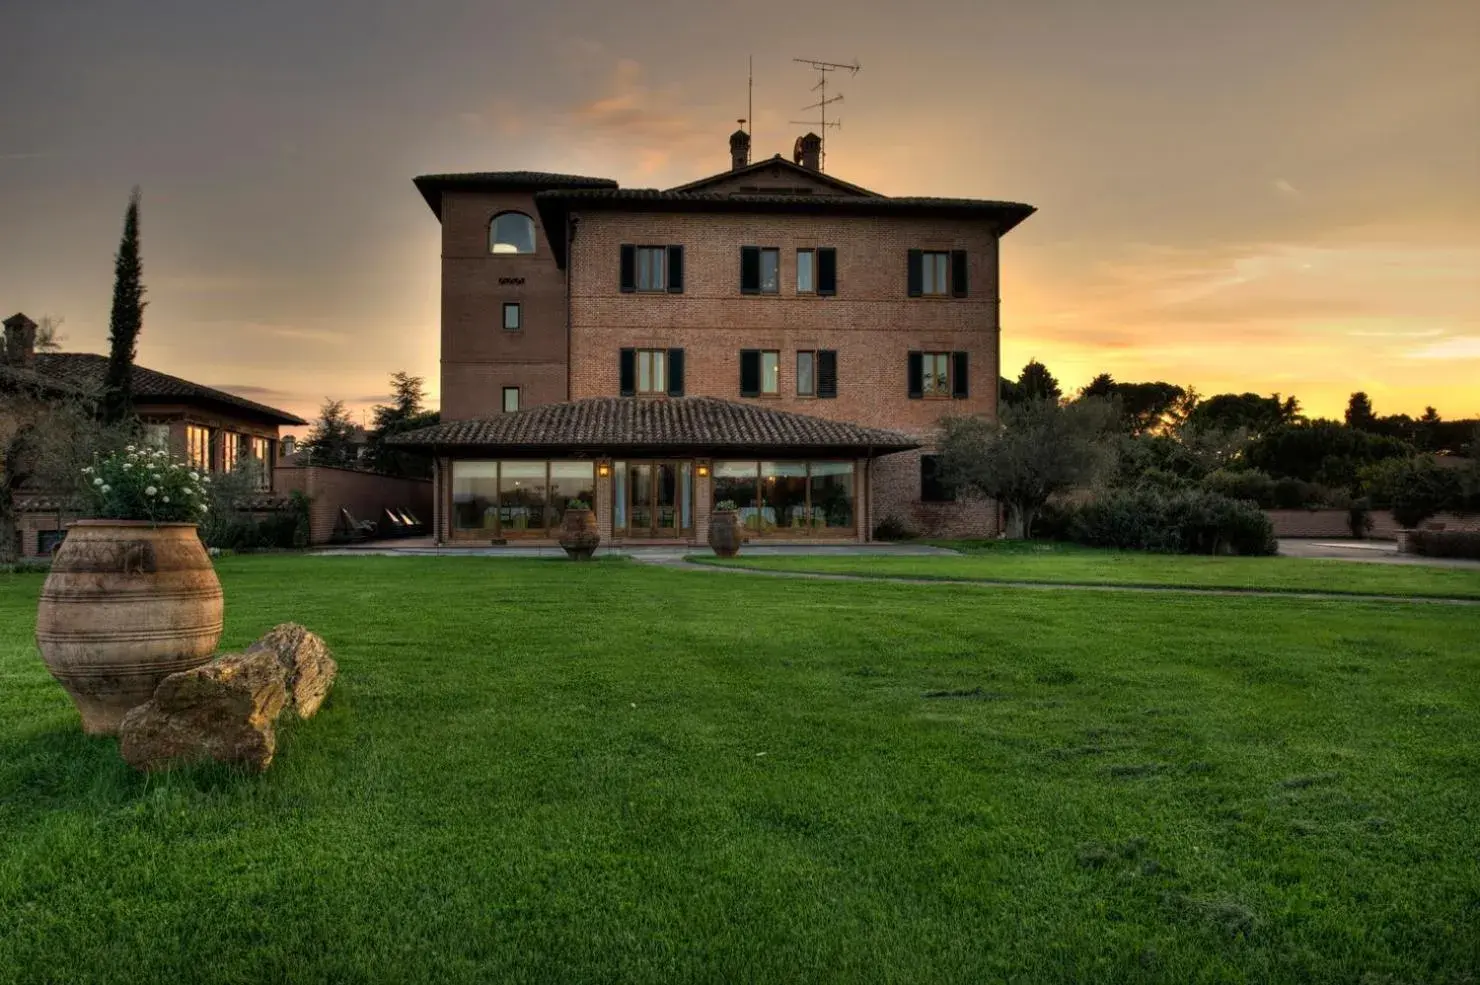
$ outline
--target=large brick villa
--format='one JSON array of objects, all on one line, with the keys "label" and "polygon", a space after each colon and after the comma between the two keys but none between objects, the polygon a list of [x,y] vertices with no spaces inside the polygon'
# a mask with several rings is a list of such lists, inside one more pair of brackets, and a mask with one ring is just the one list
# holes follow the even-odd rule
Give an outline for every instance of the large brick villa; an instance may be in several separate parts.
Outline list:
[{"label": "large brick villa", "polygon": [[414,182],[442,226],[441,424],[401,439],[435,455],[434,529],[439,542],[551,539],[569,499],[592,501],[604,541],[698,543],[706,537],[709,512],[716,502],[734,500],[752,538],[866,540],[886,516],[921,530],[955,534],[993,534],[998,518],[989,504],[948,501],[933,480],[932,446],[943,415],[996,415],[999,360],[999,239],[1035,210],[1016,202],[883,196],[820,171],[820,140],[811,133],[797,141],[793,161],[777,156],[750,164],[748,134],[731,136],[732,169],[670,190],[623,189],[608,179],[526,172],[424,175]]}]

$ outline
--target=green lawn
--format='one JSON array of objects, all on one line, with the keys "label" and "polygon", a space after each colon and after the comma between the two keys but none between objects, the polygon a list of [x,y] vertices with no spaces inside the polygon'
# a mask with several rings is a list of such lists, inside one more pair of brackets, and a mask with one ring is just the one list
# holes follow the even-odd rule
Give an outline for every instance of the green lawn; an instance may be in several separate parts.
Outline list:
[{"label": "green lawn", "polygon": [[1474,982],[1480,945],[1480,609],[1345,601],[1066,593],[713,576],[613,562],[267,556],[223,559],[228,646],[241,646],[278,620],[298,619],[323,633],[341,661],[341,680],[320,717],[285,729],[277,763],[262,777],[206,767],[145,780],[118,761],[113,740],[84,738],[69,703],[42,668],[31,641],[39,576],[0,578],[0,982],[1150,982]]},{"label": "green lawn", "polygon": [[1053,542],[937,542],[961,551],[964,556],[745,556],[727,560],[697,554],[692,560],[715,565],[765,570],[916,579],[1187,587],[1480,599],[1480,567],[1456,568],[1422,565],[1385,565],[1366,562],[1275,557],[1225,557],[1170,555],[1095,549]]}]

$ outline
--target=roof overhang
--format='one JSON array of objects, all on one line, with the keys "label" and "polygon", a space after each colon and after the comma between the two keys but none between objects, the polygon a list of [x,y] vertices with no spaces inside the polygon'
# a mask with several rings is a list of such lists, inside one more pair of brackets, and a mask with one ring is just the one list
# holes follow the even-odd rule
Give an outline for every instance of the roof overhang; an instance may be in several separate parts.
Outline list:
[{"label": "roof overhang", "polygon": [[987,222],[1000,237],[1032,215],[1037,208],[1020,202],[915,197],[811,196],[699,194],[665,192],[649,189],[573,189],[541,191],[535,195],[535,202],[558,265],[566,267],[567,227],[571,213],[584,210],[673,213],[721,213],[829,215],[950,219]]},{"label": "roof overhang", "polygon": [[440,222],[442,215],[442,195],[448,191],[505,192],[536,192],[553,189],[615,189],[619,186],[615,180],[587,176],[534,172],[481,172],[463,173],[429,174],[415,177],[412,181]]}]

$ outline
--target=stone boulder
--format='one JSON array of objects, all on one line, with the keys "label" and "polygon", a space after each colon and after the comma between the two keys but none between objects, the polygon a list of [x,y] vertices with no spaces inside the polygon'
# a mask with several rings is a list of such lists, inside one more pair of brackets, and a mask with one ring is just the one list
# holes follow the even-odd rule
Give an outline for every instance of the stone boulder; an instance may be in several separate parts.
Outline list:
[{"label": "stone boulder", "polygon": [[206,665],[169,675],[160,683],[150,701],[127,712],[119,730],[121,757],[138,770],[153,771],[204,760],[240,765],[259,773],[270,765],[276,748],[274,722],[289,701],[287,675],[277,655],[267,648],[239,654],[227,654]]},{"label": "stone boulder", "polygon": [[274,655],[284,670],[290,706],[303,719],[312,717],[326,698],[337,674],[337,665],[322,639],[301,625],[294,623],[285,623],[277,626],[250,646],[246,654],[268,652]]}]

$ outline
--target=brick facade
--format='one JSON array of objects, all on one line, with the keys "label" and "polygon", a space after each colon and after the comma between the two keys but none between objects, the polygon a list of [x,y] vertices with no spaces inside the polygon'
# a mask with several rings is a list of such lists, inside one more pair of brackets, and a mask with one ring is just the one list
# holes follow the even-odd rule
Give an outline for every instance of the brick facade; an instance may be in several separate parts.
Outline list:
[{"label": "brick facade", "polygon": [[381,510],[388,507],[409,510],[424,523],[432,526],[436,521],[433,510],[432,481],[389,476],[355,470],[318,466],[293,466],[276,469],[275,485],[280,493],[301,492],[310,498],[310,542],[315,545],[331,543],[342,507],[347,508],[356,520],[381,522]]}]

